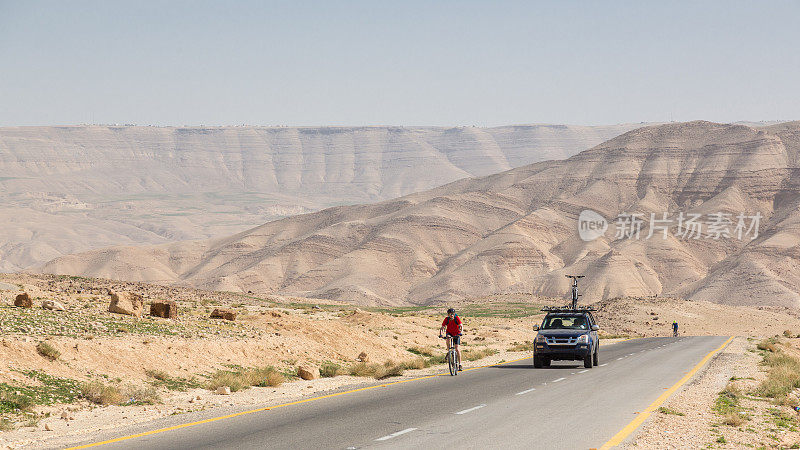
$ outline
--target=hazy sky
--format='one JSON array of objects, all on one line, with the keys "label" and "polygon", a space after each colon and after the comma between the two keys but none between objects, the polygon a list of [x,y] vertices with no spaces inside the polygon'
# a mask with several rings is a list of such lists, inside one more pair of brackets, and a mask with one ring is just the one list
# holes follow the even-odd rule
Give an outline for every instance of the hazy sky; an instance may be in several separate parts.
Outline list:
[{"label": "hazy sky", "polygon": [[800,119],[800,1],[589,2],[409,1],[232,2],[57,1],[49,2],[0,0],[0,126],[93,123],[307,125],[496,125],[520,123],[605,124],[627,122],[706,119],[716,121]]}]

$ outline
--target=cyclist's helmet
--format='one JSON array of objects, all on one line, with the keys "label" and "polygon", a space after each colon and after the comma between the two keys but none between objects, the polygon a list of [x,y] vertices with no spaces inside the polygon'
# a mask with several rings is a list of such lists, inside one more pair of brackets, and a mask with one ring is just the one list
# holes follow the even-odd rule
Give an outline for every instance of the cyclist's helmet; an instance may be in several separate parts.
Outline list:
[{"label": "cyclist's helmet", "polygon": [[447,314],[453,314],[455,313],[455,309],[454,308],[450,308],[447,310]]}]

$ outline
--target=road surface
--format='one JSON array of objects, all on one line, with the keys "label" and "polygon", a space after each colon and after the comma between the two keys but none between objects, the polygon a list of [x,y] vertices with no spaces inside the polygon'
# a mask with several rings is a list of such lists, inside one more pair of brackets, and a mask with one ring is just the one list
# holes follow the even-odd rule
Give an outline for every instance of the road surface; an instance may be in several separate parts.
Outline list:
[{"label": "road surface", "polygon": [[[563,449],[600,448],[649,406],[695,368],[708,355],[724,343],[725,337],[637,338],[600,348],[600,366],[587,370],[577,362],[554,362],[550,368],[534,369],[530,359],[462,372],[457,376],[435,376],[227,418],[103,444],[98,449],[164,449],[365,448],[431,448],[455,445],[468,448],[536,448]],[[76,444],[87,444],[204,419],[209,416],[182,415],[165,422],[161,421]]]}]

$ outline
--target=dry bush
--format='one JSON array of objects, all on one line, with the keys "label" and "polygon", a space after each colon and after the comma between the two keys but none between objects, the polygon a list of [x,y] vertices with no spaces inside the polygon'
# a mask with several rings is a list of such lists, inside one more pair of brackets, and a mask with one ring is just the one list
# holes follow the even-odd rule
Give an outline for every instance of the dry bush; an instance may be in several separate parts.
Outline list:
[{"label": "dry bush", "polygon": [[350,366],[349,370],[350,376],[371,377],[378,379],[382,379],[390,377],[403,375],[402,374],[404,370],[403,364],[397,364],[390,360],[383,364],[359,362]]},{"label": "dry bush", "polygon": [[481,349],[476,349],[462,350],[462,357],[469,361],[474,361],[496,354],[497,350],[492,349],[488,348],[479,348]]},{"label": "dry bush", "polygon": [[118,405],[124,400],[124,396],[118,387],[111,385],[107,385],[99,381],[95,381],[84,384],[81,389],[81,393],[82,397],[94,403],[102,405]]},{"label": "dry bush", "polygon": [[734,427],[738,427],[744,424],[747,420],[746,416],[741,413],[737,412],[730,412],[722,415],[722,423],[726,425]]},{"label": "dry bush", "polygon": [[403,367],[407,369],[421,369],[429,367],[431,363],[429,359],[421,357],[402,363]]},{"label": "dry bush", "polygon": [[51,360],[57,360],[60,356],[60,352],[56,349],[50,344],[48,342],[42,341],[36,347],[37,352],[41,355]]},{"label": "dry bush", "polygon": [[0,419],[0,432],[11,431],[15,429],[14,424],[9,420],[5,418],[1,418],[3,419]]},{"label": "dry bush", "polygon": [[149,377],[153,378],[160,381],[165,381],[170,378],[169,377],[169,376],[165,371],[161,370],[147,369],[149,370],[145,370],[145,374]]},{"label": "dry bush", "polygon": [[219,371],[212,375],[206,387],[210,390],[215,390],[219,387],[224,386],[228,387],[234,392],[248,388],[252,386],[265,387],[277,386],[281,384],[285,381],[285,377],[272,367],[268,366],[260,368],[245,368],[234,371]]},{"label": "dry bush", "polygon": [[35,399],[30,396],[16,394],[9,391],[0,391],[0,406],[2,409],[23,411],[29,411],[35,404]]},{"label": "dry bush", "polygon": [[128,385],[123,390],[123,398],[126,399],[126,403],[133,404],[152,404],[161,403],[161,399],[155,387],[151,386],[145,387],[140,387],[132,385]]},{"label": "dry bush", "polygon": [[414,346],[407,349],[407,351],[408,351],[417,355],[425,357],[430,357],[434,356],[433,350],[429,348],[423,348],[418,346]]},{"label": "dry bush", "polygon": [[320,368],[320,377],[333,377],[344,374],[343,368],[338,364],[326,361],[327,362],[323,362]]},{"label": "dry bush", "polygon": [[520,344],[516,344],[509,348],[508,351],[512,352],[533,351],[534,347],[534,343],[530,341],[526,341],[526,342]]},{"label": "dry bush", "polygon": [[775,338],[769,338],[763,340],[757,344],[757,349],[767,351],[774,353],[779,351]]},{"label": "dry bush", "polygon": [[773,398],[780,402],[786,398],[789,393],[800,387],[800,359],[782,352],[775,352],[764,355],[764,363],[768,368],[767,378],[755,389],[754,394],[759,396]]}]

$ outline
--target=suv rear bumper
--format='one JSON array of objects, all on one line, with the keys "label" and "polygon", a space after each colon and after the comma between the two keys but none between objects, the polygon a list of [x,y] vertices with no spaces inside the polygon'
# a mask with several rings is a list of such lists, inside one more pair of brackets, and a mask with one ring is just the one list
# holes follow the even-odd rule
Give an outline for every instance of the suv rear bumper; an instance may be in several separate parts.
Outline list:
[{"label": "suv rear bumper", "polygon": [[587,345],[565,346],[549,346],[544,343],[536,343],[534,349],[534,357],[543,357],[552,360],[582,360],[591,354],[591,348]]}]

